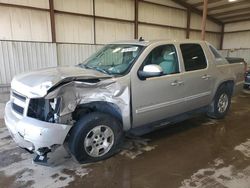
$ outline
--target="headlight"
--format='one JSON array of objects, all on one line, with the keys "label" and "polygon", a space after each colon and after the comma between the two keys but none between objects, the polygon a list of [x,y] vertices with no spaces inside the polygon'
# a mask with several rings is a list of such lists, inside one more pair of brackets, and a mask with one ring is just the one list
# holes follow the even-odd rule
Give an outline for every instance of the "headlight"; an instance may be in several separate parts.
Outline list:
[{"label": "headlight", "polygon": [[59,96],[58,98],[52,99],[47,99],[41,98],[35,99],[31,99],[29,105],[28,112],[27,116],[43,121],[55,123],[57,120],[59,116],[60,111],[61,99]]}]

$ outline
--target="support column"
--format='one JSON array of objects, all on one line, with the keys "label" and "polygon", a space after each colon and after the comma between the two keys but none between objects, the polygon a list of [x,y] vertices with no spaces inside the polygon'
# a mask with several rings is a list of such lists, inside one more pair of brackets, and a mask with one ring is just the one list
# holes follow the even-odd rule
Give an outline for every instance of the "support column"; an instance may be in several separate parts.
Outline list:
[{"label": "support column", "polygon": [[94,37],[94,44],[96,44],[96,21],[95,8],[95,0],[93,0],[93,23]]},{"label": "support column", "polygon": [[220,26],[222,26],[221,37],[220,46],[220,50],[224,49],[223,48],[224,38],[224,34],[225,24],[224,23]]},{"label": "support column", "polygon": [[190,30],[191,16],[191,10],[189,9],[187,9],[187,21],[186,34],[186,39],[189,39],[190,37]]},{"label": "support column", "polygon": [[202,40],[205,40],[206,28],[207,13],[207,10],[208,0],[204,0],[203,10],[202,25],[202,31],[201,36]]},{"label": "support column", "polygon": [[54,6],[54,2],[53,0],[49,0],[50,17],[51,25],[51,32],[52,42],[55,43],[56,41],[56,36],[55,21],[55,17]]},{"label": "support column", "polygon": [[134,27],[134,38],[137,39],[138,39],[138,16],[139,2],[138,0],[134,0],[135,2],[135,11],[133,12],[135,12]]}]

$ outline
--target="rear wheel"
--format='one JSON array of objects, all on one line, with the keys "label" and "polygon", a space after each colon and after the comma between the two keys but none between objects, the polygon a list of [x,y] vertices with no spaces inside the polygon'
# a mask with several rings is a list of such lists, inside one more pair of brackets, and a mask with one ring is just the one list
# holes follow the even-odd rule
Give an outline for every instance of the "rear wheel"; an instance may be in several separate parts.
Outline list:
[{"label": "rear wheel", "polygon": [[81,163],[93,162],[102,160],[107,158],[111,156],[117,152],[123,140],[123,132],[121,124],[117,119],[107,114],[97,112],[93,112],[84,116],[79,119],[72,129],[70,133],[68,144],[70,152],[73,154],[77,161]]},{"label": "rear wheel", "polygon": [[207,115],[212,118],[219,119],[224,118],[228,111],[230,107],[231,103],[231,94],[232,94],[230,90],[225,86],[221,86],[217,91],[214,99],[211,105],[210,106],[209,111]]}]

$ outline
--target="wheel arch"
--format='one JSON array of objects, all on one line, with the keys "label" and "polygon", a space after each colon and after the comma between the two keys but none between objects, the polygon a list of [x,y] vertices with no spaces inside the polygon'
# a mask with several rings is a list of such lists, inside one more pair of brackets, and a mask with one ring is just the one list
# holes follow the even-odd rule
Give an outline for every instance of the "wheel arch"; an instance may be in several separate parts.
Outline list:
[{"label": "wheel arch", "polygon": [[231,96],[232,96],[234,92],[234,88],[235,84],[234,80],[227,80],[220,82],[217,86],[213,93],[213,100],[214,100],[216,93],[217,92],[219,88],[223,87],[227,87],[229,89]]},{"label": "wheel arch", "polygon": [[102,101],[94,101],[96,102],[92,102],[84,104],[79,104],[76,108],[74,112],[72,114],[73,119],[76,120],[77,120],[84,115],[93,112],[100,112],[108,114],[114,117],[118,120],[119,120],[122,125],[123,125],[123,118],[121,109],[115,104],[110,102]]}]

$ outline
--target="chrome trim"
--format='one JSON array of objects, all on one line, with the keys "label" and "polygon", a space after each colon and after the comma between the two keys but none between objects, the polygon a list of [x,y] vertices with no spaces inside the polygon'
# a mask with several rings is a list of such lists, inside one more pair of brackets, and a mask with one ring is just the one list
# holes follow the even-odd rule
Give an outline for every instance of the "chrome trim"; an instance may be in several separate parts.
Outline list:
[{"label": "chrome trim", "polygon": [[210,95],[211,94],[210,90],[209,92],[206,92],[191,96],[175,100],[167,102],[157,104],[145,107],[140,108],[136,110],[136,114],[144,113],[150,111],[159,109],[165,107],[177,104],[188,101],[192,100],[206,96]]}]

